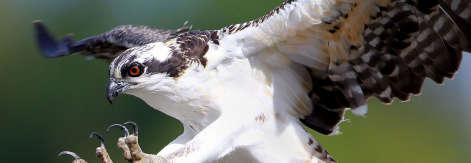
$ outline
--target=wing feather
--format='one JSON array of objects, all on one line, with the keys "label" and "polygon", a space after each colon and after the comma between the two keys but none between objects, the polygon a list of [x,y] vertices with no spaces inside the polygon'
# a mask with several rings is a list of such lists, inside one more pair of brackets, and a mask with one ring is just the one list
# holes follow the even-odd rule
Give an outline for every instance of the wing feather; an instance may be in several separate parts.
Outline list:
[{"label": "wing feather", "polygon": [[109,31],[95,36],[93,36],[77,41],[72,40],[71,36],[65,36],[62,40],[58,41],[51,35],[44,24],[39,21],[33,22],[37,44],[45,57],[52,58],[65,56],[80,52],[84,52],[83,55],[91,56],[102,59],[111,60],[116,57],[123,51],[129,48],[140,46],[150,43],[161,41],[165,41],[172,37],[174,37],[179,34],[189,31],[191,27],[184,24],[184,26],[176,30],[171,30],[155,29],[143,26],[134,26],[128,25],[116,27]]},{"label": "wing feather", "polygon": [[255,55],[266,49],[276,49],[294,62],[305,66],[309,71],[313,86],[311,90],[306,91],[310,96],[314,105],[311,113],[300,118],[308,126],[324,134],[334,133],[343,118],[344,112],[347,108],[365,108],[368,97],[375,97],[385,103],[391,103],[395,98],[405,102],[413,95],[419,94],[424,81],[427,77],[441,84],[446,78],[452,78],[459,66],[463,51],[470,51],[471,27],[471,0],[290,0],[261,18],[239,25],[234,25],[221,29],[220,33],[222,45],[237,42],[237,46],[242,46],[246,55]]}]

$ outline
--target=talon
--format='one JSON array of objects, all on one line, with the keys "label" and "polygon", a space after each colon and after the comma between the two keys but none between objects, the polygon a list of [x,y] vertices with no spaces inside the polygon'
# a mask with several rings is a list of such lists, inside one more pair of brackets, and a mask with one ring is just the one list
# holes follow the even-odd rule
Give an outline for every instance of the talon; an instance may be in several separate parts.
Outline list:
[{"label": "talon", "polygon": [[70,156],[74,158],[76,160],[81,159],[80,156],[79,157],[76,153],[69,151],[63,151],[59,153],[58,156],[58,157],[65,156]]},{"label": "talon", "polygon": [[70,156],[74,158],[75,159],[81,159],[80,156],[79,157],[76,153],[69,151],[63,151],[59,153],[58,156],[58,157],[65,156]]},{"label": "talon", "polygon": [[104,145],[105,140],[104,140],[103,136],[96,132],[91,132],[89,136],[89,138],[97,138],[95,139],[99,140],[101,146],[105,146]]},{"label": "talon", "polygon": [[129,135],[129,131],[124,125],[118,124],[112,124],[114,125],[110,125],[106,130],[106,132],[109,132],[111,128],[115,127],[119,127],[123,130],[125,134],[124,137],[130,136]]},{"label": "talon", "polygon": [[133,131],[133,135],[138,136],[138,127],[137,123],[136,123],[132,121],[128,121],[128,122],[123,123],[123,125],[128,125],[132,127]]},{"label": "talon", "polygon": [[96,156],[100,159],[102,163],[113,163],[113,162],[110,157],[108,152],[107,151],[104,143],[104,139],[103,136],[96,132],[91,132],[89,136],[89,138],[95,138],[100,141],[100,146],[96,148]]},{"label": "talon", "polygon": [[73,162],[71,163],[87,163],[86,161],[80,158],[81,157],[76,154],[76,153],[69,151],[63,151],[59,153],[58,156],[58,157],[63,156],[70,156],[74,158]]}]

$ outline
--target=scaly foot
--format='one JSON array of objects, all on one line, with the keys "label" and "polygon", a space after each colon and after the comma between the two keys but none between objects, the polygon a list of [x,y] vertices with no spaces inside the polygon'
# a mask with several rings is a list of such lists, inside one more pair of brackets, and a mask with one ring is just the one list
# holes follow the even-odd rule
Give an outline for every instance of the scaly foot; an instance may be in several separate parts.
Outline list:
[{"label": "scaly foot", "polygon": [[[124,158],[130,162],[137,163],[166,163],[167,161],[163,158],[156,155],[148,154],[143,152],[138,142],[138,127],[136,123],[134,122],[125,122],[127,123],[120,124],[116,124],[110,125],[107,129],[107,133],[112,127],[117,127],[121,128],[124,133],[124,136],[119,138],[117,144],[119,148],[123,150],[123,152]],[[132,133],[130,133],[128,128],[125,126],[131,126],[133,130],[132,129]]]}]

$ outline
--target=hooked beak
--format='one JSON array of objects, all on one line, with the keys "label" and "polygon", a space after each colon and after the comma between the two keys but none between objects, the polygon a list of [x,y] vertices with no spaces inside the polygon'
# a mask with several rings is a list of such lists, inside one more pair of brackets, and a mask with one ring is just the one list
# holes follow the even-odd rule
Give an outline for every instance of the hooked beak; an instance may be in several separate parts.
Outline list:
[{"label": "hooked beak", "polygon": [[115,80],[111,80],[111,78],[106,89],[106,97],[107,99],[110,103],[111,104],[112,102],[118,95],[126,90],[128,86],[128,84],[123,82],[116,82]]}]

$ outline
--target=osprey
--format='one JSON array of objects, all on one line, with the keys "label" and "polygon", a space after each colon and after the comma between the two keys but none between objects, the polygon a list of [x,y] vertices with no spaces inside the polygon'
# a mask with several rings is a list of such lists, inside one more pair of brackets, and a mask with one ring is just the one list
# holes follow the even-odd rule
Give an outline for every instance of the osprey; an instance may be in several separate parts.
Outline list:
[{"label": "osprey", "polygon": [[[166,161],[171,162],[214,162],[231,156],[236,162],[336,162],[302,126],[305,125],[320,133],[329,135],[336,134],[347,110],[362,116],[368,111],[366,105],[369,98],[376,98],[389,105],[393,100],[408,101],[412,95],[419,95],[424,79],[429,78],[440,84],[446,78],[452,78],[459,66],[463,51],[471,51],[471,0],[287,0],[263,17],[247,22],[228,26],[215,30],[192,30],[188,25],[175,30],[154,29],[142,26],[119,26],[105,33],[74,42],[69,36],[57,42],[41,22],[34,22],[36,36],[40,49],[46,57],[62,57],[78,52],[82,54],[111,61],[109,68],[109,84],[107,88],[107,98],[110,102],[120,94],[134,95],[156,109],[179,120],[184,126],[184,132],[156,155],[144,154],[137,143],[137,134],[129,134],[125,125],[112,125],[124,128],[127,133],[118,143],[125,152],[125,158],[134,162]],[[102,145],[96,151],[103,162],[111,162]]]}]

